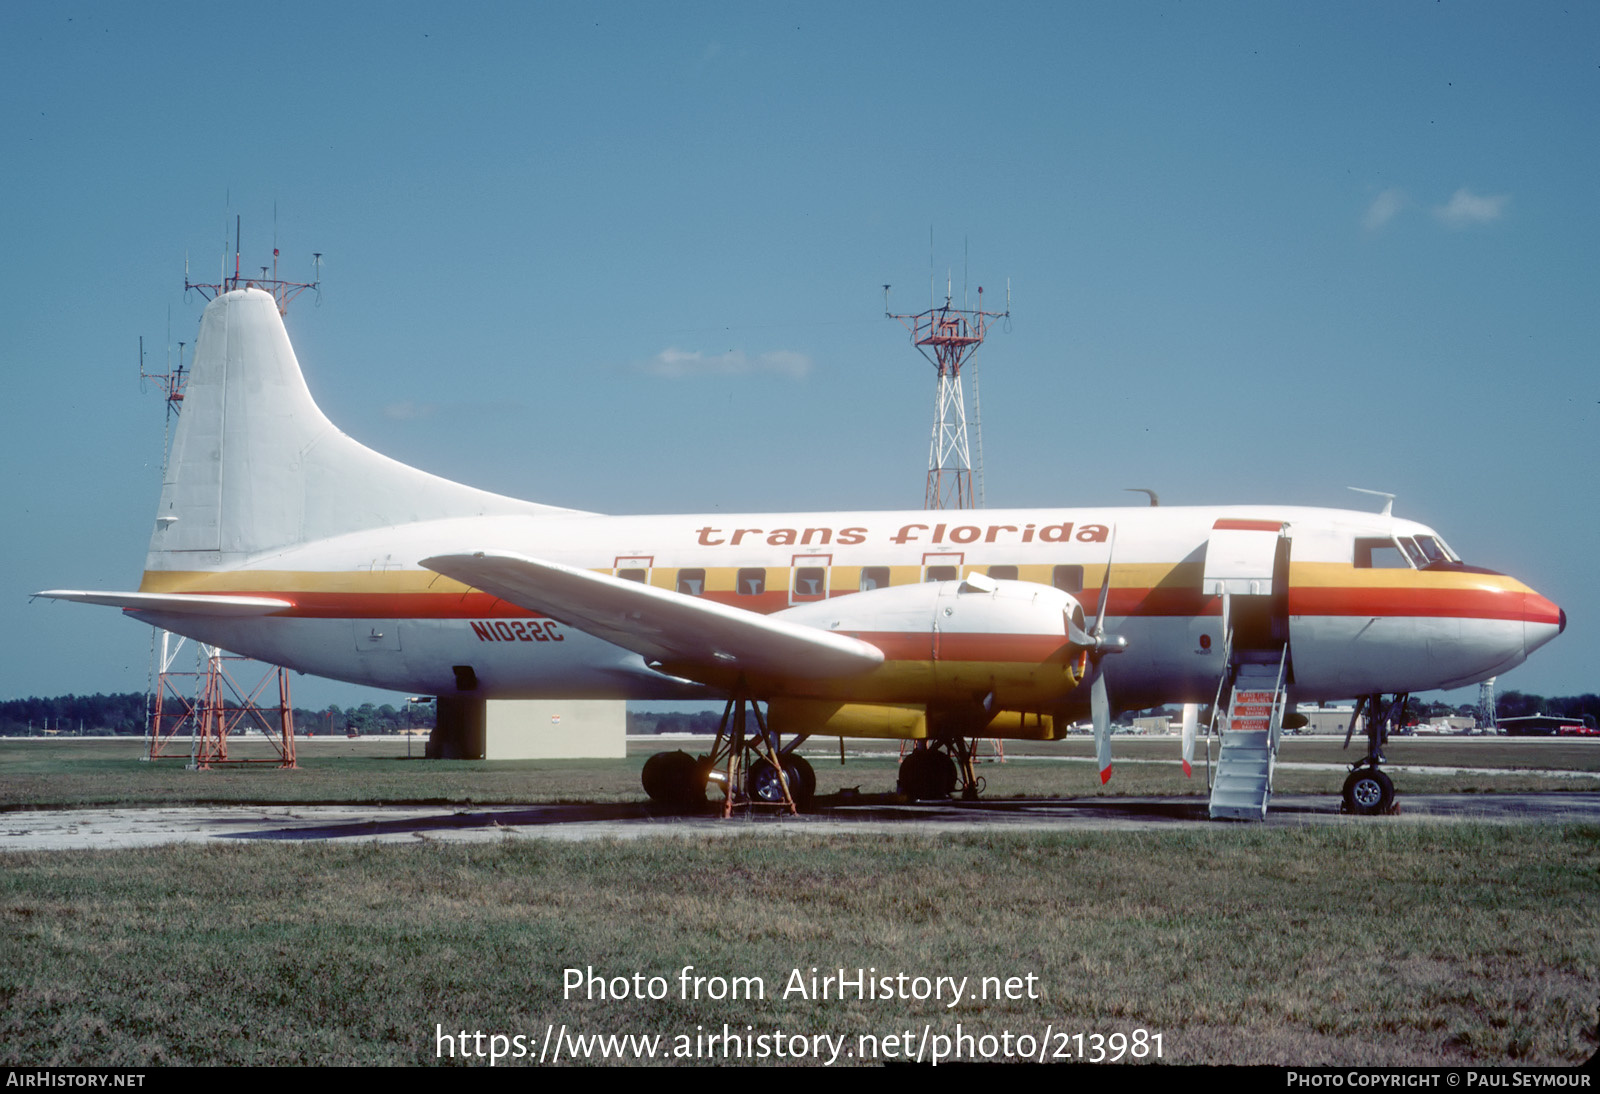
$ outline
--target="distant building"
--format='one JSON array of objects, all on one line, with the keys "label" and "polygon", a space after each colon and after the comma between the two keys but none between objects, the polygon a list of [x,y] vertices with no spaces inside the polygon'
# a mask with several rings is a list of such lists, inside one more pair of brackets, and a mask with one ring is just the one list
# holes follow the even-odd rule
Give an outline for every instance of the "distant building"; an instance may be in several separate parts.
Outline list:
[{"label": "distant building", "polygon": [[1578,716],[1531,715],[1516,717],[1502,717],[1497,719],[1500,729],[1508,735],[1517,736],[1600,736],[1600,731],[1594,726],[1592,717],[1586,715]]}]

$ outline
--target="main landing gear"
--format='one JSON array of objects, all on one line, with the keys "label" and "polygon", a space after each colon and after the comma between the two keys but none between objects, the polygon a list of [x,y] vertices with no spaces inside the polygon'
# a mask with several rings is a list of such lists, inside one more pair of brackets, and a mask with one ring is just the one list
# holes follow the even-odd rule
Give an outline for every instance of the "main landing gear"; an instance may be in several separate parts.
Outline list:
[{"label": "main landing gear", "polygon": [[977,800],[985,781],[974,772],[972,742],[962,736],[919,741],[911,752],[901,762],[898,780],[899,792],[914,800],[941,800],[949,797],[960,783],[962,800]]},{"label": "main landing gear", "polygon": [[1388,723],[1395,717],[1403,724],[1409,695],[1401,692],[1385,707],[1381,693],[1362,697],[1358,700],[1345,740],[1345,747],[1349,746],[1356,724],[1365,708],[1367,712],[1366,731],[1368,746],[1366,755],[1354,765],[1344,784],[1342,794],[1344,812],[1357,815],[1376,815],[1396,812],[1395,789],[1392,781],[1379,767],[1385,760],[1382,749],[1388,738]]},{"label": "main landing gear", "polygon": [[739,696],[728,700],[711,753],[696,758],[683,751],[655,753],[645,764],[640,780],[651,800],[674,809],[692,811],[705,807],[707,787],[713,784],[723,791],[722,815],[730,816],[735,805],[769,805],[782,807],[792,814],[814,799],[817,779],[810,763],[793,751],[806,738],[797,736],[785,749],[779,747],[777,734],[769,729],[755,701]]}]

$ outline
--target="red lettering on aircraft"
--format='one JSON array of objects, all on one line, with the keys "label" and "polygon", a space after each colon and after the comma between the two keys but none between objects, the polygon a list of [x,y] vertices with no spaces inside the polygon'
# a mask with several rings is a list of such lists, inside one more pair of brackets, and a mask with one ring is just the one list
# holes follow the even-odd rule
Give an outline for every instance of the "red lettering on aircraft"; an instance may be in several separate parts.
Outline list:
[{"label": "red lettering on aircraft", "polygon": [[[1109,540],[1109,526],[1102,524],[1075,525],[1071,520],[1041,526],[1034,523],[1018,526],[1006,524],[987,525],[905,524],[888,537],[888,542],[899,545],[917,542],[939,545],[947,543],[966,544],[981,541],[989,544],[1013,542],[1028,543],[1103,543]],[[746,538],[761,538],[767,546],[824,545],[835,543],[844,546],[861,545],[869,540],[869,529],[855,525],[837,530],[827,527],[762,529],[754,528],[723,529],[707,526],[695,530],[696,542],[701,546],[741,546]]]}]

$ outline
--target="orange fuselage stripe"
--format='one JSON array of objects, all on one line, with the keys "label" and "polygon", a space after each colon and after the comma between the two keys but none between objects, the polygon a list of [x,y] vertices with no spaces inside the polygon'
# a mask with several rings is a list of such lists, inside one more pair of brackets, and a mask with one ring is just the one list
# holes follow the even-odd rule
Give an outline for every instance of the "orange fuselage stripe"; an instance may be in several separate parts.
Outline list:
[{"label": "orange fuselage stripe", "polygon": [[[543,615],[434,574],[403,571],[326,574],[257,571],[245,573],[147,574],[141,590],[277,597],[294,603],[282,616],[305,618],[480,619],[539,617]],[[1558,606],[1512,579],[1497,575],[1358,569],[1345,565],[1314,563],[1293,566],[1285,605],[1290,616],[1475,618],[1557,624],[1561,615]],[[1221,598],[1201,593],[1193,582],[1171,580],[1187,567],[1172,567],[1168,578],[1151,585],[1121,584],[1110,589],[1107,613],[1118,617],[1192,617],[1220,615]],[[703,598],[768,615],[815,597],[792,597],[788,589],[774,588],[752,595],[710,589]],[[851,595],[857,590],[834,590],[828,597]],[[1139,576],[1156,577],[1147,566]]]}]

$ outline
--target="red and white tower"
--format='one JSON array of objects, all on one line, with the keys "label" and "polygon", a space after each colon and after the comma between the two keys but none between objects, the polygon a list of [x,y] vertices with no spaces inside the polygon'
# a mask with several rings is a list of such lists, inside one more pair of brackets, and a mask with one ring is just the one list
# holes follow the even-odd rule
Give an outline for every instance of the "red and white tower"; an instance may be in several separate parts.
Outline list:
[{"label": "red and white tower", "polygon": [[1005,312],[983,310],[983,289],[979,286],[977,309],[954,308],[948,279],[945,302],[917,315],[892,313],[887,309],[889,285],[885,285],[886,316],[899,320],[910,331],[912,343],[936,370],[936,400],[930,447],[924,509],[974,508],[977,503],[973,488],[973,467],[966,415],[961,370],[983,342],[992,320],[1009,317],[1009,285]]}]

